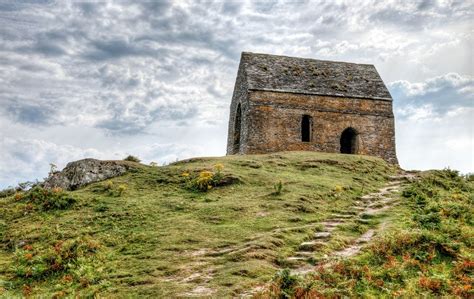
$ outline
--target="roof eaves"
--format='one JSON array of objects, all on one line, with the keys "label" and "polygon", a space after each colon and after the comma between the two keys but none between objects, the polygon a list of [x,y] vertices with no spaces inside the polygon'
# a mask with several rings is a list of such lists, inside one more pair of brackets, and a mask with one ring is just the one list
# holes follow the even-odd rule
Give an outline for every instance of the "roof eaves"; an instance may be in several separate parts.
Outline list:
[{"label": "roof eaves", "polygon": [[257,88],[248,88],[249,91],[266,91],[270,92],[289,93],[297,94],[314,95],[325,96],[342,97],[351,98],[366,99],[370,99],[386,101],[393,101],[393,98],[368,96],[358,95],[353,95],[334,93],[335,94],[327,93],[321,93],[304,90],[283,90],[279,89]]}]

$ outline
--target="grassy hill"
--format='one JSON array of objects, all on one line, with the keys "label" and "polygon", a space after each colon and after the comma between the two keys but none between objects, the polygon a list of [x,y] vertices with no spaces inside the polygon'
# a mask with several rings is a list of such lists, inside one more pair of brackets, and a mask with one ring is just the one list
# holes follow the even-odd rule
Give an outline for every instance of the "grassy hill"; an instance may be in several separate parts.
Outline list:
[{"label": "grassy hill", "polygon": [[[191,159],[163,167],[155,167],[138,164],[126,175],[91,185],[73,192],[36,190],[0,199],[0,236],[2,240],[0,251],[0,296],[7,297],[24,295],[65,296],[98,294],[108,297],[185,297],[196,296],[229,297],[246,291],[274,279],[273,292],[294,294],[301,291],[301,284],[313,284],[314,280],[294,280],[290,277],[282,278],[278,271],[288,266],[287,260],[303,241],[307,240],[322,227],[321,223],[340,211],[351,211],[360,197],[381,188],[399,170],[376,158],[359,156],[303,152],[290,152],[273,154]],[[313,254],[314,261],[353,242],[362,234],[382,221],[390,227],[401,229],[407,228],[411,205],[400,205],[366,221],[351,220],[335,231],[330,241]],[[461,181],[464,187],[456,191],[442,189],[442,194],[457,194],[463,207],[472,202],[472,183],[455,175],[445,181]],[[472,261],[472,243],[462,243],[464,261]],[[472,237],[472,219],[465,223],[468,235]],[[472,206],[466,211],[460,208],[459,213],[472,212]],[[263,292],[261,296],[271,296],[271,292]],[[340,283],[344,284],[346,278],[340,277]]]}]

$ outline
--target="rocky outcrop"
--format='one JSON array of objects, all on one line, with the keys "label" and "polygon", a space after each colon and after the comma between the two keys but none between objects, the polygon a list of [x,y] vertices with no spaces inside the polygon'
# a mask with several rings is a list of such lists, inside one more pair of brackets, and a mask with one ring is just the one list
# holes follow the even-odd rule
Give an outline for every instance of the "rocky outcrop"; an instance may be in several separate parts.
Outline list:
[{"label": "rocky outcrop", "polygon": [[43,184],[43,188],[53,188],[58,187],[67,190],[74,190],[91,183],[100,181],[122,175],[132,168],[134,163],[123,161],[105,161],[93,159],[84,159],[68,163],[66,167],[61,171],[53,173],[47,178]]}]

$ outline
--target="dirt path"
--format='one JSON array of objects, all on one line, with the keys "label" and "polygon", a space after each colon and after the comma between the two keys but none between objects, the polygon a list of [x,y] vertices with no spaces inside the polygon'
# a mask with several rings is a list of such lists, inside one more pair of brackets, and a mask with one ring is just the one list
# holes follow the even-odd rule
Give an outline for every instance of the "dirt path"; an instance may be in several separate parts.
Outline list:
[{"label": "dirt path", "polygon": [[[322,230],[315,232],[311,239],[301,243],[297,251],[291,256],[287,258],[287,263],[292,266],[290,267],[292,274],[299,275],[303,275],[314,270],[317,267],[325,266],[338,259],[351,257],[359,253],[364,246],[384,227],[383,223],[374,228],[370,229],[360,236],[347,246],[341,249],[332,252],[328,254],[321,260],[314,262],[313,257],[316,251],[329,242],[335,229],[342,225],[356,222],[363,223],[368,223],[370,219],[388,209],[397,203],[397,196],[394,195],[400,191],[403,185],[415,179],[415,175],[410,173],[403,173],[396,176],[390,177],[390,181],[383,187],[377,191],[363,196],[359,199],[355,201],[355,205],[351,209],[333,214],[330,218],[318,224],[323,226]],[[264,289],[264,286],[260,286],[240,296],[240,298],[252,297],[252,295]]]},{"label": "dirt path", "polygon": [[[315,263],[313,257],[316,251],[329,242],[333,236],[334,232],[339,226],[351,223],[369,223],[371,218],[393,206],[397,201],[395,193],[399,192],[402,186],[416,177],[412,174],[406,172],[396,176],[391,177],[389,182],[377,191],[363,196],[354,202],[354,206],[347,210],[335,213],[328,219],[322,222],[317,222],[300,226],[279,228],[265,234],[257,235],[247,242],[217,250],[204,248],[196,252],[190,253],[196,260],[200,266],[207,259],[228,254],[248,251],[254,247],[259,238],[284,231],[298,230],[304,228],[323,228],[313,234],[312,239],[302,242],[296,252],[286,259],[293,275],[303,275],[312,271],[317,267],[325,266],[338,259],[354,256],[384,227],[383,223],[368,230],[347,246],[327,254],[324,258]],[[194,270],[190,267],[190,272],[186,278],[180,280],[180,283],[189,283],[193,281],[201,281],[189,291],[180,295],[184,297],[211,297],[216,291],[208,287],[208,283],[212,278],[216,270],[211,268],[205,269],[198,267]],[[241,298],[247,298],[262,290],[267,286],[259,286],[239,296]]]},{"label": "dirt path", "polygon": [[331,252],[322,260],[312,264],[310,258],[314,253],[317,250],[331,239],[334,230],[339,226],[353,222],[368,223],[369,219],[379,214],[393,206],[397,201],[395,193],[399,192],[402,185],[414,178],[412,174],[403,173],[403,174],[391,177],[389,183],[375,192],[362,196],[359,200],[355,201],[355,205],[351,209],[334,214],[331,218],[321,223],[323,227],[322,231],[315,233],[312,240],[301,243],[298,249],[293,256],[289,257],[288,260],[292,265],[291,269],[293,274],[301,275],[311,271],[316,267],[319,267],[331,260],[339,258],[347,258],[355,255],[376,235],[380,225],[367,231],[359,237],[350,245],[339,250]]}]

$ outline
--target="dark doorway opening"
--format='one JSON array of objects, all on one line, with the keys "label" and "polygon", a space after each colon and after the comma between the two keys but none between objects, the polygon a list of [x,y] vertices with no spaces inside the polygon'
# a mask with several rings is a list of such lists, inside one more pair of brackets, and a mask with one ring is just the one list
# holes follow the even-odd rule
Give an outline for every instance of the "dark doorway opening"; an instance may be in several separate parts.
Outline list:
[{"label": "dark doorway opening", "polygon": [[233,144],[233,153],[239,153],[240,149],[241,129],[241,121],[242,115],[241,108],[241,104],[239,103],[237,108],[234,125]]},{"label": "dark doorway opening", "polygon": [[340,151],[341,153],[350,154],[357,154],[358,148],[358,135],[355,129],[349,127],[342,132],[340,140]]},{"label": "dark doorway opening", "polygon": [[301,138],[302,142],[310,142],[311,140],[311,116],[307,115],[303,115],[301,125]]}]

